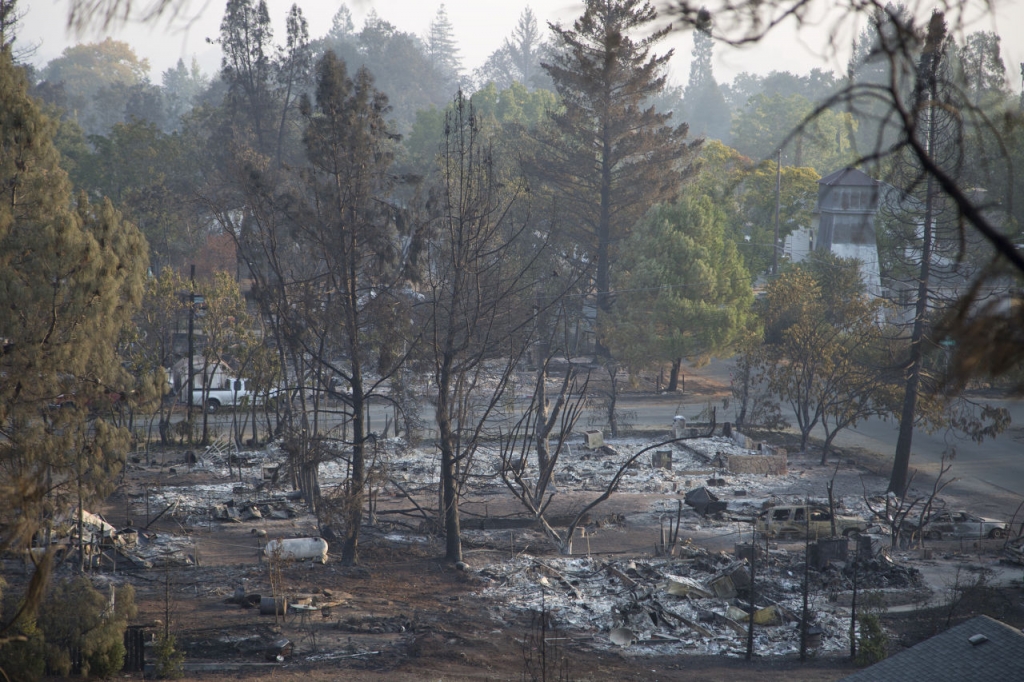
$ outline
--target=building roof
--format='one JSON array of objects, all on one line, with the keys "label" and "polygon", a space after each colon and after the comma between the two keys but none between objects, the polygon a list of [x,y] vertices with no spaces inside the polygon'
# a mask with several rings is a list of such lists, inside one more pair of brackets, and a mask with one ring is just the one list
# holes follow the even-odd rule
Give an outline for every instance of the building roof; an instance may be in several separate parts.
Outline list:
[{"label": "building roof", "polygon": [[998,682],[1024,679],[1024,632],[986,616],[978,616],[843,679],[844,682],[864,682],[919,679],[931,682]]},{"label": "building roof", "polygon": [[845,186],[873,186],[879,183],[875,180],[860,170],[853,168],[844,168],[828,175],[819,180],[819,185],[834,186],[840,185]]}]

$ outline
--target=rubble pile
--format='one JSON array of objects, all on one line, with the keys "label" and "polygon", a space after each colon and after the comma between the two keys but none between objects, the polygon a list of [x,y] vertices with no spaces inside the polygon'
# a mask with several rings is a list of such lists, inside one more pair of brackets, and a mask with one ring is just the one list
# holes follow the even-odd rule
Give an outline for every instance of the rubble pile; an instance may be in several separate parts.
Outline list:
[{"label": "rubble pile", "polygon": [[[508,621],[519,614],[546,611],[562,631],[597,648],[624,647],[637,654],[670,654],[676,652],[734,655],[745,655],[751,581],[747,564],[723,553],[713,554],[700,549],[684,548],[684,558],[611,561],[587,557],[540,559],[525,555],[478,571],[487,586],[481,596],[494,602],[495,618]],[[800,650],[799,618],[802,611],[801,574],[790,581],[784,578],[785,571],[777,568],[770,583],[755,575],[755,651],[760,655],[783,655]],[[822,593],[812,590],[810,623],[820,631],[820,651],[848,651],[849,616],[830,603]]]},{"label": "rubble pile", "polygon": [[[640,457],[627,471],[618,488],[621,492],[644,493],[661,493],[682,491],[686,481],[712,471],[711,461],[718,454],[753,454],[751,450],[738,447],[731,438],[713,437],[686,441],[673,449],[671,460],[672,469],[650,465],[655,453]],[[603,490],[623,463],[634,453],[651,445],[650,439],[624,438],[609,442],[609,447],[589,449],[580,441],[572,443],[562,452],[554,482],[556,486],[571,490],[594,491]],[[404,487],[435,486],[439,475],[440,459],[436,451],[420,449],[404,449],[400,442],[388,441],[381,458],[389,477]],[[501,452],[495,448],[481,447],[475,455],[475,465],[481,473],[499,473],[502,466]],[[761,492],[767,495],[771,489],[786,481],[786,477],[774,477],[769,481],[763,476],[742,476],[743,483],[755,495]],[[320,481],[327,484],[345,479],[347,468],[344,460],[320,464]],[[483,479],[478,484],[503,489],[504,485],[496,475],[489,484]],[[389,456],[392,452],[401,456]]]},{"label": "rubble pile", "polygon": [[[849,603],[849,595],[855,587],[861,592],[868,591],[896,592],[910,590],[928,591],[921,572],[912,566],[895,562],[883,555],[877,555],[869,561],[861,560],[855,569],[852,562],[835,562],[809,572],[811,594],[823,595],[831,602]],[[763,551],[758,554],[758,591],[770,600],[785,601],[801,591],[804,572],[804,558],[802,552],[789,552],[782,550],[772,550],[765,555]]]},{"label": "rubble pile", "polygon": [[[751,515],[762,508],[779,488],[790,488],[801,480],[799,471],[776,476],[726,473],[712,464],[722,456],[751,455],[756,451],[738,446],[733,438],[717,437],[691,439],[664,447],[671,448],[670,467],[656,465],[653,460],[663,453],[653,451],[637,459],[620,480],[617,489],[621,493],[681,494],[707,484],[731,512]],[[261,514],[274,511],[291,515],[292,511],[266,496],[273,484],[267,475],[285,464],[285,454],[275,445],[260,451],[240,452],[229,457],[212,453],[199,459],[192,467],[222,479],[239,478],[236,468],[244,463],[242,480],[186,486],[167,485],[148,492],[150,508],[157,509],[175,503],[173,518],[186,522],[208,517],[212,509],[215,517],[224,520],[237,520],[230,506],[220,507],[232,499],[240,517],[245,506],[272,504],[272,509],[258,507]],[[608,441],[606,447],[587,449],[582,438],[568,445],[562,454],[549,491],[602,492],[621,466],[632,454],[651,445],[651,440],[642,438],[625,438]],[[396,482],[404,491],[415,492],[434,488],[439,477],[440,457],[434,448],[410,448],[400,439],[381,439],[373,466],[382,474],[377,480]],[[475,455],[474,465],[483,475],[478,477],[476,489],[481,495],[504,491],[504,485],[497,473],[502,469],[501,453],[497,448],[481,447]],[[348,463],[341,458],[319,464],[319,481],[324,488],[342,483],[348,475]],[[655,500],[649,512],[656,515],[674,511],[673,500]],[[860,500],[853,500],[852,513],[868,512],[859,508]],[[138,508],[143,500],[135,499],[132,503]]]}]

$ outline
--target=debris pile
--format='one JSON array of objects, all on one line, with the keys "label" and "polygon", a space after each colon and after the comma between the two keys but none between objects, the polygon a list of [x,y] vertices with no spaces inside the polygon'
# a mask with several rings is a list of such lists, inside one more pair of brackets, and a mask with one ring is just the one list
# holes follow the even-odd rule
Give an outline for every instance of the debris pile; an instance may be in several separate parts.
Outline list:
[{"label": "debris pile", "polygon": [[[482,596],[495,602],[496,618],[507,620],[519,613],[546,611],[563,632],[575,633],[574,638],[598,648],[621,646],[641,654],[668,654],[676,652],[734,655],[745,655],[751,591],[751,576],[747,562],[721,553],[710,553],[701,549],[683,548],[684,557],[643,561],[611,561],[593,558],[562,558],[541,560],[527,555],[480,570],[478,574],[487,584]],[[803,565],[801,556],[799,572],[786,568],[790,553],[774,550],[762,568],[760,558],[754,591],[755,651],[762,655],[782,655],[799,650]],[[848,651],[849,616],[828,600],[826,592],[820,589],[822,577],[812,578],[810,624],[821,630],[820,648],[825,651]],[[760,573],[767,568],[770,578]]]}]

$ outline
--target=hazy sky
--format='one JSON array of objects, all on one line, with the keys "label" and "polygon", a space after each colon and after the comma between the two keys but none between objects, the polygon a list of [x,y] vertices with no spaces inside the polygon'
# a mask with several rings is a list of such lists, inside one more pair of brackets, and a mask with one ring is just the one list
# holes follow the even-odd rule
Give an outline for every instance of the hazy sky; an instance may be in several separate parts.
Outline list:
[{"label": "hazy sky", "polygon": [[[67,0],[20,0],[25,15],[18,42],[39,44],[31,61],[40,67],[76,42],[96,42],[108,35],[131,44],[137,54],[150,60],[152,82],[160,83],[160,74],[183,56],[187,64],[195,54],[204,72],[211,74],[220,69],[220,48],[205,41],[217,36],[226,0],[189,0],[183,15],[169,24],[166,19],[149,26],[130,23],[126,26],[92,30],[81,36],[70,35],[66,29]],[[569,24],[582,12],[582,3],[567,0],[448,0],[444,4],[455,31],[467,72],[479,66],[513,29],[524,6],[530,4],[542,25],[547,21]],[[836,41],[843,48],[836,54],[826,55],[824,31],[805,29],[799,34],[792,30],[780,30],[763,43],[741,50],[716,46],[715,74],[720,82],[728,82],[739,72],[767,73],[773,69],[804,73],[817,66],[838,72],[844,71],[849,52],[846,48],[859,27],[846,25]],[[1024,0],[995,0],[998,15],[979,20],[968,30],[997,30],[1002,36],[1002,52],[1013,91],[1020,91],[1020,65],[1024,60]],[[370,10],[402,30],[424,36],[441,3],[430,0],[347,0],[358,30]],[[284,42],[284,21],[288,8],[296,1],[309,21],[312,38],[327,33],[340,0],[267,0],[277,40]],[[678,32],[664,45],[676,49],[671,68],[673,81],[684,85],[688,75],[692,38],[688,32]],[[828,25],[827,16],[811,17],[812,22]],[[927,16],[929,3],[922,0],[919,15]],[[134,0],[134,5],[146,7],[152,0]],[[834,4],[828,0],[821,0],[820,8]],[[982,0],[966,0],[979,6]],[[904,0],[905,4],[915,4],[915,0]]]}]

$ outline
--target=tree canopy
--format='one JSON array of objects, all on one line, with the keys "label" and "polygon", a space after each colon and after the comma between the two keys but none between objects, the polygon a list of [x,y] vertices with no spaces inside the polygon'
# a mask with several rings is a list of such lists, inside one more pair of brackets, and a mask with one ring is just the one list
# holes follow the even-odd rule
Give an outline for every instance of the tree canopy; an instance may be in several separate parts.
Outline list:
[{"label": "tree canopy", "polygon": [[[89,503],[108,494],[128,445],[129,433],[108,421],[111,404],[132,401],[133,379],[123,368],[117,353],[118,337],[141,301],[147,265],[147,244],[137,228],[126,221],[107,199],[93,205],[84,195],[72,201],[69,184],[52,141],[56,123],[41,113],[39,104],[28,97],[25,75],[13,63],[9,48],[0,49],[0,206],[0,297],[5,303],[0,310],[0,332],[3,338],[0,369],[0,447],[0,524],[6,528],[0,550],[28,548],[34,532],[81,503]],[[50,556],[38,569],[35,580],[45,584]],[[26,608],[31,613],[40,594],[29,592]],[[68,408],[53,410],[53,406],[66,403]],[[0,624],[0,633],[11,624]]]}]

